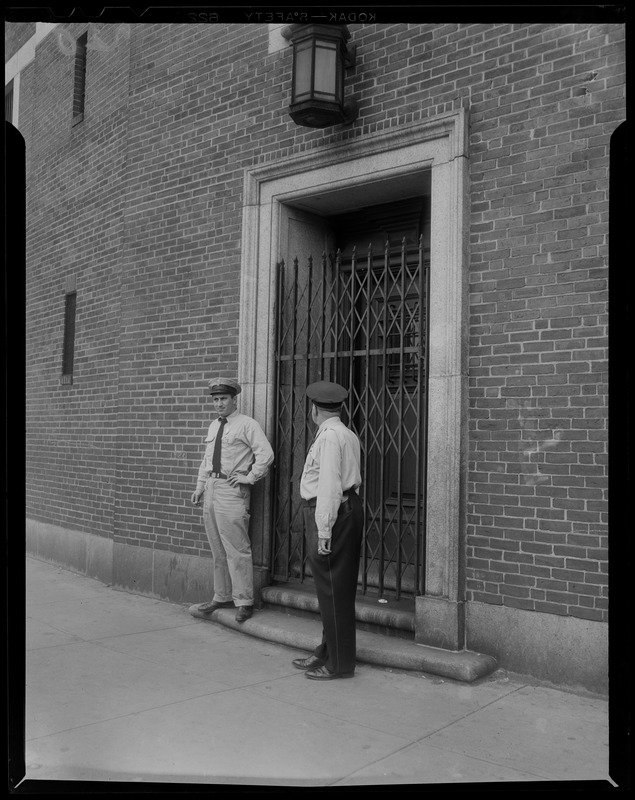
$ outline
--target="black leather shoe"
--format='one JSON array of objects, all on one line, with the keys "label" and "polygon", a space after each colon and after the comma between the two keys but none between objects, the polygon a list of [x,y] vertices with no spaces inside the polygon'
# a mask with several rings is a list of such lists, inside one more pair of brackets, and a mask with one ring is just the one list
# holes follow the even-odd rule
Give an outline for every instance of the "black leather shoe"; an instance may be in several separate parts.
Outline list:
[{"label": "black leather shoe", "polygon": [[232,601],[226,602],[210,601],[203,604],[199,605],[197,610],[202,613],[211,613],[220,608],[229,607],[233,606]]},{"label": "black leather shoe", "polygon": [[311,656],[301,659],[294,659],[292,662],[293,666],[299,669],[304,670],[310,670],[324,665],[323,661],[315,656]]},{"label": "black leather shoe", "polygon": [[237,622],[241,623],[247,620],[252,617],[253,613],[253,606],[241,606],[238,610],[235,618]]},{"label": "black leather shoe", "polygon": [[318,680],[322,681],[343,678],[352,678],[354,675],[354,671],[346,672],[341,672],[339,673],[330,671],[326,666],[321,666],[321,667],[307,671],[305,674],[307,678],[314,680]]}]

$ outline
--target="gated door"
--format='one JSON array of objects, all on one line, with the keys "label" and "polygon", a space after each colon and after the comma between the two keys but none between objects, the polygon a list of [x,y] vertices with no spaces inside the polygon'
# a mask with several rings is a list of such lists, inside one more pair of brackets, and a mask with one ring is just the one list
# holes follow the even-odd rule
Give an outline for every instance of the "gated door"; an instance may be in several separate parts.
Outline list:
[{"label": "gated door", "polygon": [[273,579],[304,581],[308,576],[299,485],[306,452],[314,433],[304,392],[308,384],[320,379],[337,381],[350,389],[344,419],[360,437],[362,452],[362,499],[366,518],[360,573],[360,590],[393,596],[423,593],[426,384],[427,263],[424,254],[421,204],[417,201],[406,214],[402,205],[366,210],[331,221],[333,234],[341,246],[334,254],[302,255],[278,266],[277,341],[276,351],[277,393],[276,469],[272,545]]}]

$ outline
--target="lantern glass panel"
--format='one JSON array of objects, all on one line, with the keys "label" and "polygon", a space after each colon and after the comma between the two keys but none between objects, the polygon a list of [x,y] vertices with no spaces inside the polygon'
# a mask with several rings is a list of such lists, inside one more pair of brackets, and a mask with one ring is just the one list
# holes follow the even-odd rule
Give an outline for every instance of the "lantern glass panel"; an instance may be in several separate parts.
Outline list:
[{"label": "lantern glass panel", "polygon": [[337,44],[333,42],[319,41],[316,43],[315,66],[315,93],[327,95],[333,99],[339,94],[337,84]]},{"label": "lantern glass panel", "polygon": [[312,53],[311,41],[298,44],[295,55],[295,97],[296,101],[304,96],[310,96],[311,91]]}]

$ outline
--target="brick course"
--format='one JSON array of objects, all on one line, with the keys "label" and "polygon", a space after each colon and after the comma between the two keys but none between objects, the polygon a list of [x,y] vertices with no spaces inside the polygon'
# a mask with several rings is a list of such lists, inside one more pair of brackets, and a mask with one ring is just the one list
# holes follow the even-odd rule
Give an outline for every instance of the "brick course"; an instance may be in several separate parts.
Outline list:
[{"label": "brick course", "polygon": [[[50,35],[39,45],[37,58],[21,75],[20,128],[27,141],[28,194],[28,516],[142,546],[210,557],[199,514],[189,503],[209,414],[203,386],[211,372],[237,370],[243,169],[466,108],[470,117],[469,465],[466,528],[466,600],[590,619],[606,619],[607,467],[607,246],[609,139],[624,116],[624,31],[620,25],[349,25],[358,60],[346,90],[360,99],[360,117],[352,127],[315,131],[295,127],[288,117],[291,56],[288,49],[268,55],[266,25],[163,25],[105,26],[75,24],[60,26],[72,40],[89,30],[85,119],[71,128],[73,58],[61,52],[59,36]],[[60,385],[65,281],[70,274],[77,279],[77,333],[74,384]],[[22,32],[10,24],[8,36],[19,42]]]},{"label": "brick course", "polygon": [[9,60],[36,32],[36,22],[18,22],[9,24],[5,22],[5,30],[4,34],[5,48],[5,62]]},{"label": "brick course", "polygon": [[[527,118],[525,139],[538,138],[529,161],[514,166],[514,183],[503,202],[510,207],[510,226],[500,216],[501,187],[509,184],[503,167],[507,152],[513,152],[516,135],[515,123],[497,115],[495,141],[487,132],[474,156],[472,191],[479,197],[478,209],[473,206],[470,377],[471,430],[480,432],[479,438],[471,437],[470,502],[478,492],[478,508],[472,504],[468,527],[468,573],[478,560],[478,577],[485,581],[497,566],[499,539],[490,535],[488,547],[472,545],[474,538],[492,524],[484,515],[497,489],[486,492],[487,476],[493,485],[500,481],[499,471],[517,473],[521,483],[512,485],[519,504],[494,517],[499,536],[510,537],[520,515],[525,525],[536,522],[542,538],[533,543],[531,530],[525,530],[521,553],[535,553],[535,565],[549,568],[550,575],[535,576],[534,591],[520,592],[509,576],[497,585],[498,602],[530,609],[591,619],[606,619],[606,606],[595,580],[608,555],[596,545],[607,533],[606,466],[607,378],[606,343],[608,163],[609,136],[623,117],[623,109],[607,114],[615,96],[606,87],[621,69],[616,63],[600,63],[607,30],[590,30],[556,38],[561,53],[571,53],[548,64],[546,47],[541,47],[542,87],[538,81],[527,98],[543,96]],[[484,225],[489,217],[499,229],[509,228],[499,243],[507,246],[504,262],[485,257],[492,230]],[[519,336],[511,333],[518,320],[532,320],[531,328]],[[520,434],[506,446],[503,432]],[[520,343],[519,355],[512,355],[511,342]],[[468,599],[480,599],[468,584]],[[517,232],[508,240],[511,223]],[[491,403],[504,398],[504,407]],[[547,118],[544,107],[555,109]],[[560,542],[549,534],[561,533]],[[479,172],[478,161],[487,163]]]}]

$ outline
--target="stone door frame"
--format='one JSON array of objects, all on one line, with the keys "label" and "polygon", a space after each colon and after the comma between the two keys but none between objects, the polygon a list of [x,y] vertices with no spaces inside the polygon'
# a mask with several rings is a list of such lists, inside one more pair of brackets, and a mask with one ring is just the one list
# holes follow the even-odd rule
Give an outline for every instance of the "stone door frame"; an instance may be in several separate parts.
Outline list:
[{"label": "stone door frame", "polygon": [[[239,340],[239,379],[243,387],[241,410],[259,420],[268,434],[273,430],[275,379],[275,269],[279,258],[280,204],[294,205],[312,197],[365,189],[372,191],[429,170],[431,177],[431,219],[428,408],[427,519],[425,595],[416,598],[415,641],[456,650],[464,647],[464,559],[467,422],[467,360],[469,195],[468,188],[468,124],[465,110],[392,131],[281,160],[245,170],[244,183]],[[269,557],[269,492],[264,493],[262,514],[253,531],[255,556],[262,574],[261,585],[265,583]]]}]

